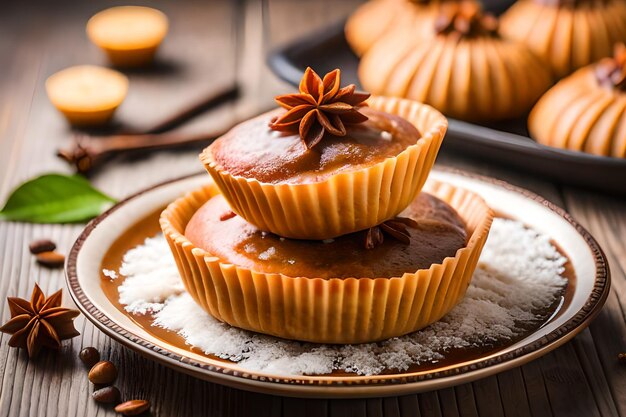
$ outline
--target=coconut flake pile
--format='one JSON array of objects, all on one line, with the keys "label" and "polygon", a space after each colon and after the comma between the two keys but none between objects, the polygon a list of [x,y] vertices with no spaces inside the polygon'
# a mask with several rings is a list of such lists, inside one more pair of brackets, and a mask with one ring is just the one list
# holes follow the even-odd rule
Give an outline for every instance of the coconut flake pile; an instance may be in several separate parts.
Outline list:
[{"label": "coconut flake pile", "polygon": [[415,364],[435,363],[445,358],[446,352],[460,348],[486,347],[512,339],[546,320],[546,316],[540,316],[537,312],[550,306],[560,297],[567,282],[563,276],[565,259],[550,242],[549,238],[525,227],[518,221],[495,219],[476,271],[463,301],[440,321],[418,332],[381,342],[356,345],[326,345],[289,341],[234,328],[215,319],[202,310],[185,291],[168,246],[162,235],[147,239],[145,243],[127,252],[118,273],[126,278],[119,288],[120,302],[132,314],[152,313],[154,317],[153,325],[177,332],[190,344],[206,353],[234,361],[250,371],[263,371],[281,375],[327,374],[337,369],[362,375],[375,375],[391,369],[402,371]]}]

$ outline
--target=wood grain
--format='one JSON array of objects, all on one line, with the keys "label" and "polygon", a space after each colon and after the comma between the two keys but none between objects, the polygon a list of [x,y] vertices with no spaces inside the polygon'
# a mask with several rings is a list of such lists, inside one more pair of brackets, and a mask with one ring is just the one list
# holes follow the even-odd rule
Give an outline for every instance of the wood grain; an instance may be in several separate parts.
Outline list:
[{"label": "wood grain", "polygon": [[[126,398],[146,398],[153,404],[152,414],[156,416],[402,416],[474,417],[479,416],[626,416],[626,367],[617,363],[617,353],[626,350],[626,202],[602,195],[554,184],[527,175],[448,153],[444,149],[437,162],[500,178],[529,189],[568,209],[595,236],[607,253],[612,270],[613,288],[606,307],[591,327],[569,343],[533,363],[482,380],[434,392],[392,398],[356,400],[308,400],[277,397],[241,391],[201,381],[166,368],[129,351],[99,332],[82,316],[76,320],[81,336],[65,344],[59,354],[45,353],[36,360],[28,360],[24,352],[7,347],[7,335],[0,336],[0,416],[115,416],[113,409],[99,406],[90,399],[92,388],[76,355],[82,346],[97,346],[103,357],[115,361],[121,370],[117,384]],[[183,127],[187,132],[228,125],[236,116],[255,113],[272,104],[272,97],[289,89],[275,79],[263,65],[264,41],[260,1],[201,0],[168,2],[164,0],[148,3],[164,9],[171,19],[171,32],[159,55],[158,65],[150,70],[130,72],[131,90],[116,119],[121,126],[141,128],[207,92],[237,79],[244,85],[246,98],[237,106],[226,106]],[[48,102],[43,87],[46,76],[66,66],[85,63],[105,64],[101,52],[88,43],[83,30],[87,18],[99,9],[119,2],[61,0],[53,2],[3,2],[0,6],[0,152],[0,200],[4,200],[12,188],[29,177],[48,171],[68,172],[68,168],[53,156],[56,149],[70,143],[71,131]],[[52,238],[66,254],[82,226],[38,225],[0,222],[0,300],[8,296],[27,296],[37,281],[47,293],[65,286],[62,270],[45,270],[35,264],[26,245],[39,236]],[[94,184],[118,199],[159,181],[201,170],[194,149],[129,160],[115,160],[93,177]],[[304,1],[272,0],[267,14],[274,24],[269,34],[272,44],[283,42],[351,11],[357,1],[308,0]],[[246,30],[238,60],[233,27],[234,21],[241,21]],[[4,303],[0,303],[0,316],[4,321],[10,315]],[[236,4],[244,4],[243,10],[235,10]]]}]

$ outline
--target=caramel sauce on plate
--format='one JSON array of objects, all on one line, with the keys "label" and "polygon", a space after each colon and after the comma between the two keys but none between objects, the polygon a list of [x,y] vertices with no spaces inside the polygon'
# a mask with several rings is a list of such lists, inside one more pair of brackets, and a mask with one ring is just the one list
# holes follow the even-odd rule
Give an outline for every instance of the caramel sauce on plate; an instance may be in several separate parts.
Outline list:
[{"label": "caramel sauce on plate", "polygon": [[[432,363],[424,363],[412,366],[402,373],[430,371],[457,364],[478,359],[498,352],[527,337],[559,316],[571,302],[576,285],[576,275],[571,263],[568,259],[563,276],[569,281],[561,293],[549,307],[533,312],[542,318],[526,329],[523,333],[512,339],[491,345],[450,350],[444,353],[444,358]],[[120,276],[116,279],[111,279],[100,272],[102,289],[109,300],[117,309],[150,334],[168,344],[216,360],[228,363],[228,360],[205,354],[199,349],[187,345],[184,339],[175,332],[152,326],[153,318],[151,314],[141,315],[129,314],[119,302],[118,287],[123,283],[124,277]],[[119,236],[113,244],[108,248],[102,261],[100,270],[105,269],[118,271],[122,263],[124,254],[129,250],[143,243],[147,237],[152,237],[161,232],[158,219],[162,209],[159,209],[139,221]],[[331,376],[343,376],[356,375],[342,371],[334,371]],[[382,374],[397,374],[397,370],[389,369]],[[566,256],[560,248],[552,242],[562,254]]]}]

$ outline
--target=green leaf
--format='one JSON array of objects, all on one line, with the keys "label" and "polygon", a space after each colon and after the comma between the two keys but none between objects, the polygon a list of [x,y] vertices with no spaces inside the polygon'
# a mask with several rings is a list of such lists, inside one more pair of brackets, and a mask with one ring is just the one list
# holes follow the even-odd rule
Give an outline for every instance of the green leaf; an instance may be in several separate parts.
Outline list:
[{"label": "green leaf", "polygon": [[85,221],[97,216],[117,201],[93,188],[89,182],[83,177],[78,175],[70,176],[58,174],[47,174],[25,182],[12,192],[5,205],[0,212],[0,219],[38,223],[71,223]]}]

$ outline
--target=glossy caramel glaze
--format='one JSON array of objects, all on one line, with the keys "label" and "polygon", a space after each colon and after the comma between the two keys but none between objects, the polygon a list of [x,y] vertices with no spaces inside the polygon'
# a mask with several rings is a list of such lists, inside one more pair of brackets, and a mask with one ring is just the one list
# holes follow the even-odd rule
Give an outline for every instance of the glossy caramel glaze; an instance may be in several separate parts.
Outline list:
[{"label": "glossy caramel glaze", "polygon": [[421,193],[400,216],[412,218],[418,222],[418,227],[408,227],[411,237],[411,243],[406,245],[386,235],[383,244],[369,250],[365,248],[365,230],[325,241],[294,240],[263,232],[239,216],[234,216],[223,196],[219,195],[212,198],[199,209],[187,225],[185,235],[193,244],[218,257],[223,261],[259,272],[270,273],[281,273],[288,276],[317,278],[380,277],[395,277],[421,269],[427,269],[434,263],[441,263],[445,257],[454,256],[457,250],[465,246],[467,237],[464,223],[453,208],[442,201],[426,193]]},{"label": "glossy caramel glaze", "polygon": [[362,124],[347,125],[349,133],[343,137],[328,135],[313,149],[307,150],[297,133],[285,133],[270,129],[268,125],[272,119],[283,112],[283,110],[271,111],[239,125],[217,140],[210,147],[213,158],[221,167],[232,175],[255,179],[265,183],[307,183],[321,181],[337,173],[344,171],[351,171],[377,163],[387,158],[396,156],[409,146],[415,144],[420,137],[418,130],[410,123],[401,117],[364,107],[360,111],[370,119]]}]

